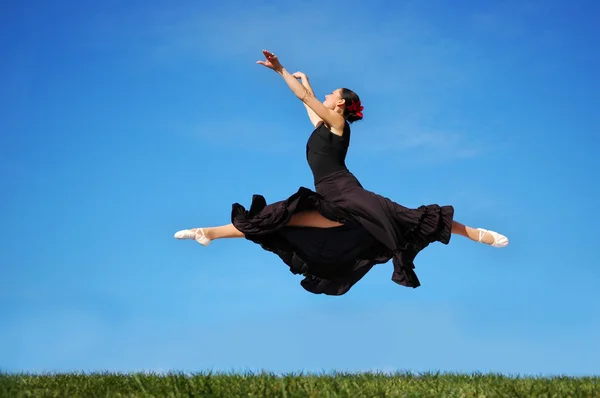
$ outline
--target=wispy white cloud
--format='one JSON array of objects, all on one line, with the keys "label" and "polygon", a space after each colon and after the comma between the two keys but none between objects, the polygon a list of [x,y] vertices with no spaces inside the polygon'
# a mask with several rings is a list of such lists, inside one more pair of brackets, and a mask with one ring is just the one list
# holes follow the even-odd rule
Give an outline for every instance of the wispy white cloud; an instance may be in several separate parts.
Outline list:
[{"label": "wispy white cloud", "polygon": [[422,125],[402,121],[394,124],[380,125],[369,132],[369,139],[359,138],[362,149],[369,152],[377,153],[394,152],[400,155],[412,154],[415,158],[419,158],[428,162],[435,160],[443,162],[454,159],[472,158],[480,156],[485,150],[481,145],[470,141],[468,134],[454,131],[445,131],[433,128],[428,128]]},{"label": "wispy white cloud", "polygon": [[279,7],[272,3],[239,5],[208,10],[199,9],[194,12],[188,10],[180,15],[172,14],[169,18],[157,17],[153,24],[156,38],[150,45],[157,60],[190,57],[223,65],[226,60],[247,60],[250,64],[261,57],[260,50],[266,47],[276,52],[285,64],[295,69],[309,68],[308,72],[319,77],[354,82],[362,88],[377,93],[388,93],[412,88],[421,93],[423,85],[440,87],[463,81],[473,73],[455,62],[465,49],[460,43],[440,34],[433,25],[412,9],[408,3],[397,4],[394,10],[384,18],[372,2],[368,7],[352,1],[344,2],[344,8],[334,3],[321,3],[314,1],[305,1],[298,7]]},{"label": "wispy white cloud", "polygon": [[[298,150],[297,146],[291,144],[287,127],[281,123],[267,120],[258,122],[240,119],[223,120],[223,121],[206,118],[191,126],[180,126],[178,130],[185,136],[194,140],[200,140],[210,145],[214,145],[214,148],[246,149],[256,152],[266,152],[271,153],[275,150],[282,153],[291,150]],[[305,123],[305,131],[309,130],[311,124]]]},{"label": "wispy white cloud", "polygon": [[[16,340],[3,339],[0,350],[11,340],[12,352],[6,362],[9,371],[80,371],[198,371],[267,370],[282,373],[302,370],[306,372],[343,371],[419,372],[440,370],[450,372],[495,371],[517,373],[549,373],[574,372],[579,368],[593,369],[593,362],[577,360],[592,347],[598,347],[598,337],[592,332],[582,332],[584,326],[593,327],[597,320],[581,321],[578,329],[568,330],[558,337],[563,343],[557,348],[548,342],[552,335],[540,336],[524,328],[517,331],[502,326],[494,333],[479,333],[469,325],[469,320],[476,319],[476,313],[466,313],[459,303],[436,301],[429,303],[414,301],[409,305],[361,303],[350,307],[341,300],[331,300],[327,305],[320,299],[319,304],[298,306],[279,311],[257,310],[251,314],[232,314],[231,319],[206,323],[202,313],[194,312],[176,328],[149,315],[132,317],[116,322],[88,313],[70,311],[29,317],[16,323],[9,323],[0,336],[19,336]],[[306,325],[318,325],[313,334],[305,333]],[[47,335],[35,335],[30,331],[44,329]],[[521,353],[525,351],[531,353],[525,359]],[[318,349],[324,343],[328,349]]]},{"label": "wispy white cloud", "polygon": [[[481,33],[488,34],[507,39],[517,39],[525,35],[529,35],[533,33],[540,35],[540,38],[546,37],[548,30],[533,32],[529,28],[532,19],[543,17],[547,12],[555,10],[559,3],[528,1],[510,1],[506,2],[501,2],[487,3],[485,9],[475,10],[469,17],[471,26],[476,29]],[[537,45],[542,43],[536,41]]]},{"label": "wispy white cloud", "polygon": [[[379,7],[371,2],[367,6],[357,1],[344,2],[342,6],[335,3],[320,3],[310,0],[292,7],[269,2],[227,4],[221,7],[198,5],[192,8],[159,9],[145,16],[148,31],[134,33],[144,38],[142,47],[151,62],[168,65],[173,62],[191,62],[240,73],[240,64],[249,71],[261,57],[260,50],[267,47],[277,53],[287,68],[308,72],[318,95],[340,86],[350,87],[360,94],[368,111],[364,124],[373,138],[365,147],[376,152],[405,150],[418,151],[421,159],[438,159],[443,151],[444,160],[470,158],[481,155],[483,142],[475,142],[473,132],[459,126],[432,127],[432,120],[454,106],[455,98],[462,90],[471,89],[489,74],[485,63],[469,45],[446,34],[418,7],[409,2],[399,3],[387,14],[381,14]],[[235,146],[246,146],[254,140],[247,132],[252,131],[279,144],[284,144],[276,137],[265,135],[290,128],[272,119],[267,129],[263,120],[233,117],[222,124],[220,137],[205,133],[217,122],[208,115],[184,128],[203,139],[228,141]]]}]

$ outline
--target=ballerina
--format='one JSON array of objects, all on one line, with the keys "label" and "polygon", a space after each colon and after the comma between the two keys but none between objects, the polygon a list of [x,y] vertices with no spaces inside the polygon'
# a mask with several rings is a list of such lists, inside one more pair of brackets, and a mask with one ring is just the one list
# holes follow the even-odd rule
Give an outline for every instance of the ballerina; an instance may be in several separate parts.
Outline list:
[{"label": "ballerina", "polygon": [[339,88],[326,95],[323,103],[317,99],[306,75],[300,72],[290,74],[281,64],[277,56],[263,49],[265,60],[256,62],[270,69],[281,76],[295,95],[303,102],[314,129],[308,140],[306,148],[307,161],[313,174],[315,190],[302,187],[287,199],[268,204],[262,195],[254,195],[248,211],[238,203],[232,204],[231,223],[221,226],[185,229],[175,233],[176,239],[191,239],[206,247],[214,240],[228,238],[245,238],[278,255],[294,274],[304,275],[301,285],[306,290],[316,294],[343,295],[375,265],[393,260],[392,281],[403,286],[416,288],[421,285],[414,271],[414,260],[417,254],[434,241],[449,245],[451,234],[461,235],[473,241],[499,248],[508,246],[508,238],[492,230],[469,227],[454,220],[454,206],[433,204],[423,205],[415,209],[405,207],[383,196],[365,189],[346,166],[345,161],[350,141],[350,124],[363,118],[363,107],[357,94],[346,88]]}]

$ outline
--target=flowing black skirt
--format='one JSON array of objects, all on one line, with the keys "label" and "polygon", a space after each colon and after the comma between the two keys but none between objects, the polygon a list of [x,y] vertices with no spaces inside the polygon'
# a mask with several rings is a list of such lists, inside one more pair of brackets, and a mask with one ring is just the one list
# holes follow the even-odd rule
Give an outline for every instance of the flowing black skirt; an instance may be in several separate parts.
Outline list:
[{"label": "flowing black skirt", "polygon": [[[375,265],[393,260],[394,266],[392,280],[400,285],[416,288],[420,283],[414,271],[414,260],[417,254],[432,242],[449,243],[454,213],[453,206],[426,205],[413,209],[404,207],[385,197],[364,189],[352,173],[346,170],[331,174],[315,183],[316,191],[303,187],[285,200],[267,204],[263,196],[254,194],[249,211],[237,202],[232,207],[232,223],[249,240],[278,255],[294,274],[301,274],[306,277],[300,282],[304,289],[315,294],[343,295]],[[286,226],[293,214],[309,210],[316,210],[328,219],[342,223],[339,227],[326,228]]]}]

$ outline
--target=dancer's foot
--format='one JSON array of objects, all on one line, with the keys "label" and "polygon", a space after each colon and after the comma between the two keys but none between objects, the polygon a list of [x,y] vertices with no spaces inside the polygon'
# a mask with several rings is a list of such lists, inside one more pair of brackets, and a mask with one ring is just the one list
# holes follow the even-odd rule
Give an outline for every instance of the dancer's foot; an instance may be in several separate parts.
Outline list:
[{"label": "dancer's foot", "polygon": [[194,228],[192,229],[188,229],[179,231],[174,234],[175,239],[192,239],[196,241],[200,244],[204,246],[208,246],[212,240],[206,237],[202,228]]},{"label": "dancer's foot", "polygon": [[490,245],[493,247],[500,248],[505,247],[510,243],[507,237],[498,233],[493,231],[480,228],[476,228],[479,232],[479,237],[478,242]]}]

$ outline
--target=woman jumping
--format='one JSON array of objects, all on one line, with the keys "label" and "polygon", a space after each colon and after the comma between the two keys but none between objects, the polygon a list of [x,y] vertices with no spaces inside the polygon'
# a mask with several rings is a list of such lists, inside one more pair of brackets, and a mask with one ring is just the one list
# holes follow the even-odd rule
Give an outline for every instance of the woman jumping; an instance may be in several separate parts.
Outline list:
[{"label": "woman jumping", "polygon": [[394,268],[392,280],[400,285],[416,288],[420,283],[414,271],[414,260],[417,254],[433,242],[449,243],[452,234],[458,234],[473,241],[496,247],[508,246],[508,238],[494,231],[466,226],[454,220],[454,206],[424,205],[415,209],[407,208],[387,198],[365,189],[346,166],[345,161],[350,141],[350,124],[362,118],[363,107],[357,94],[347,88],[340,88],[326,95],[323,102],[318,101],[304,73],[289,74],[273,53],[263,50],[265,61],[256,62],[271,69],[279,74],[305,106],[314,129],[308,140],[306,148],[307,161],[313,174],[315,190],[302,187],[287,199],[270,204],[260,195],[254,195],[249,210],[237,203],[232,205],[231,224],[213,227],[187,229],[175,233],[176,239],[192,239],[205,246],[219,238],[245,238],[276,254],[289,266],[292,273],[305,275],[300,284],[308,291],[316,294],[343,295],[375,265],[393,260]]}]

